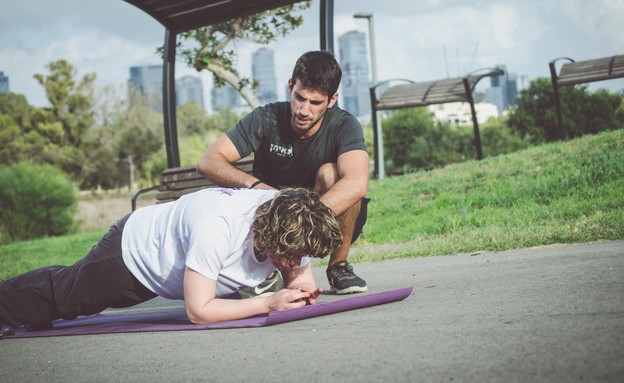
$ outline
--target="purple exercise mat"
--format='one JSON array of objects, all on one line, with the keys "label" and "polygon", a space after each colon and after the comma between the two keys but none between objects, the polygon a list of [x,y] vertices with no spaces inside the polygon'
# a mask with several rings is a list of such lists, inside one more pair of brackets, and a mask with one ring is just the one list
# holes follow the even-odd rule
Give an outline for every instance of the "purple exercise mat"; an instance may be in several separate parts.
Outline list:
[{"label": "purple exercise mat", "polygon": [[284,311],[275,311],[268,314],[243,319],[200,325],[192,324],[187,318],[183,310],[178,311],[134,314],[101,314],[69,320],[58,320],[53,322],[54,329],[37,331],[28,331],[21,327],[17,329],[15,335],[5,337],[5,339],[20,338],[115,333],[190,330],[237,328],[267,326],[346,311],[402,300],[409,296],[412,291],[412,286],[399,289],[376,293],[363,294],[330,302],[320,302],[316,304],[296,309]]}]

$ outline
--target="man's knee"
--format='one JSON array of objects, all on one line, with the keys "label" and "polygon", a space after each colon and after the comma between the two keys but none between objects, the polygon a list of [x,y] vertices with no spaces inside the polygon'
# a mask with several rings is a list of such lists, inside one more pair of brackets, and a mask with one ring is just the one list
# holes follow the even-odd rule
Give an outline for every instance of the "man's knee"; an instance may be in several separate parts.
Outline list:
[{"label": "man's knee", "polygon": [[323,194],[329,190],[339,179],[337,167],[336,163],[324,163],[319,169],[316,174],[315,183],[315,191],[319,193],[319,194]]}]

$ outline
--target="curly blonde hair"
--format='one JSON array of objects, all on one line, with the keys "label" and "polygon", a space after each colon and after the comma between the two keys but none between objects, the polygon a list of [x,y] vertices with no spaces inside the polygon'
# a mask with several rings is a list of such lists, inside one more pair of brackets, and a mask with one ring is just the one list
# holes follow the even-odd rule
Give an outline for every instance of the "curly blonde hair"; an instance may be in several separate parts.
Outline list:
[{"label": "curly blonde hair", "polygon": [[254,246],[261,252],[271,251],[277,257],[287,256],[291,253],[302,252],[307,256],[318,258],[323,258],[332,252],[342,244],[342,235],[340,226],[332,210],[323,204],[318,193],[304,188],[288,188],[280,191],[276,197],[260,205],[256,211],[252,228],[254,235]]}]

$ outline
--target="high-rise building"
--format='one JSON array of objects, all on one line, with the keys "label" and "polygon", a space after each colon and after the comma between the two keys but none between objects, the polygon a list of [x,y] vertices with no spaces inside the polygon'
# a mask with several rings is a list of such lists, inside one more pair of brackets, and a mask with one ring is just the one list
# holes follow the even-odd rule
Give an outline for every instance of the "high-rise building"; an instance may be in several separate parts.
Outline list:
[{"label": "high-rise building", "polygon": [[278,100],[277,93],[277,81],[275,71],[274,54],[273,50],[266,48],[260,48],[252,54],[252,77],[259,82],[255,92],[261,104],[264,104],[274,102]]},{"label": "high-rise building", "polygon": [[506,65],[497,65],[496,68],[504,71],[504,74],[499,76],[494,76],[490,78],[490,88],[485,90],[485,101],[492,104],[496,105],[499,113],[501,114],[511,107],[517,106],[517,76],[514,74],[509,74],[506,69]]},{"label": "high-rise building", "polygon": [[343,75],[341,83],[341,98],[342,102],[341,107],[356,116],[362,116],[370,114],[371,110],[369,90],[371,83],[369,78],[368,55],[366,43],[366,36],[363,32],[351,31],[340,36],[338,40],[339,44],[339,55]]},{"label": "high-rise building", "polygon": [[7,93],[10,91],[9,86],[9,77],[4,75],[4,72],[0,71],[0,93]]},{"label": "high-rise building", "polygon": [[136,96],[141,96],[146,99],[150,108],[155,111],[162,113],[162,100],[163,78],[163,69],[162,65],[148,65],[146,66],[135,66],[130,68],[130,77],[128,81],[128,91],[131,104],[135,104],[137,100]]},{"label": "high-rise building", "polygon": [[211,90],[211,104],[212,112],[218,113],[222,109],[227,108],[231,110],[236,110],[241,107],[242,103],[241,97],[239,92],[232,86],[228,82],[224,86],[218,87],[213,87]]},{"label": "high-rise building", "polygon": [[518,94],[517,75],[514,73],[509,73],[507,77],[507,99],[509,107],[516,107],[518,104]]},{"label": "high-rise building", "polygon": [[175,84],[176,90],[176,105],[181,105],[189,102],[193,102],[203,110],[205,109],[204,106],[203,87],[201,78],[197,76],[186,75],[176,80]]}]

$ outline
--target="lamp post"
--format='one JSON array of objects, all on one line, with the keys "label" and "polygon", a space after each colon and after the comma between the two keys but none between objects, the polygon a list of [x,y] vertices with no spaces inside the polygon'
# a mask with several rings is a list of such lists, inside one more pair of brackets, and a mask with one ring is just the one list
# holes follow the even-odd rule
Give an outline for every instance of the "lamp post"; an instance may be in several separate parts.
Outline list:
[{"label": "lamp post", "polygon": [[[358,12],[353,15],[354,18],[359,19],[367,19],[368,23],[370,53],[372,80],[372,87],[377,83],[377,72],[376,57],[375,44],[374,31],[373,14],[366,12]],[[381,132],[381,124],[377,124],[377,127],[374,133],[376,154],[375,162],[377,166],[377,179],[383,179],[385,175],[383,149],[383,142]]]},{"label": "lamp post", "polygon": [[371,66],[372,78],[373,86],[377,81],[376,57],[375,46],[374,32],[373,17],[373,13],[358,12],[352,16],[357,19],[367,19],[368,23],[369,37],[370,52],[371,60]]}]

